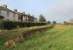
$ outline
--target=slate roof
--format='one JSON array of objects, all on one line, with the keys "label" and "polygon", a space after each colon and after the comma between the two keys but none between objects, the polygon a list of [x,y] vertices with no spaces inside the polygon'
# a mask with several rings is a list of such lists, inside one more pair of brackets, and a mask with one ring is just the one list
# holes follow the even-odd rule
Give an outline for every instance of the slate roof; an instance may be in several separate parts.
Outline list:
[{"label": "slate roof", "polygon": [[2,6],[0,6],[0,10],[5,10],[10,12],[17,13],[9,9]]}]

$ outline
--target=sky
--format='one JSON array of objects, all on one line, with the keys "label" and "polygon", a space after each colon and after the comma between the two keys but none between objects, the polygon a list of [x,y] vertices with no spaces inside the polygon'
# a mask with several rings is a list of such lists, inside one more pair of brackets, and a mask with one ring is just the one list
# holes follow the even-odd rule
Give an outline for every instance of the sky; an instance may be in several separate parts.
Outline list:
[{"label": "sky", "polygon": [[62,22],[73,18],[73,0],[0,0],[0,3],[3,4],[7,4],[9,9],[13,9],[11,10],[16,9],[18,9],[18,11],[23,12],[27,13],[25,14],[30,14],[38,18],[40,14],[44,14],[42,15],[46,18],[47,22],[49,19],[49,21],[53,21]]}]

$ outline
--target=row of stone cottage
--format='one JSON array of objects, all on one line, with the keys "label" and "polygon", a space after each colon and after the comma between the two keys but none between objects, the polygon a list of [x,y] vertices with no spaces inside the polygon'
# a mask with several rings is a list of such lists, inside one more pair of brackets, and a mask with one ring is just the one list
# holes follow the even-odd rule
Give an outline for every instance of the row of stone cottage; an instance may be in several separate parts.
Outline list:
[{"label": "row of stone cottage", "polygon": [[13,11],[7,8],[7,5],[4,5],[0,6],[0,16],[5,17],[2,19],[7,20],[20,22],[36,22],[36,18],[35,17],[30,15],[30,14],[21,13],[16,10],[18,9],[16,9]]}]

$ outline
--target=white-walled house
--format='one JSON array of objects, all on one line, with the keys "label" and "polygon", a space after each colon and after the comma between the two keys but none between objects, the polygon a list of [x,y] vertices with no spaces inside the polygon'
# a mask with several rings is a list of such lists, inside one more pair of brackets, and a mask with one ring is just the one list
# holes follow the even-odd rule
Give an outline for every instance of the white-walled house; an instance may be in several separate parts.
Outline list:
[{"label": "white-walled house", "polygon": [[14,21],[23,22],[34,22],[34,20],[35,18],[29,14],[25,14],[25,12],[21,13],[16,10],[16,9],[13,11],[7,8],[7,5],[2,5],[4,6],[0,6],[0,16],[3,16],[4,18],[4,20]]},{"label": "white-walled house", "polygon": [[3,16],[4,18],[4,20],[17,21],[18,21],[18,12],[17,11],[13,11],[7,8],[7,5],[2,5],[4,6],[0,6],[0,16]]},{"label": "white-walled house", "polygon": [[35,17],[30,15],[31,14],[19,13],[18,21],[23,22],[35,22]]}]

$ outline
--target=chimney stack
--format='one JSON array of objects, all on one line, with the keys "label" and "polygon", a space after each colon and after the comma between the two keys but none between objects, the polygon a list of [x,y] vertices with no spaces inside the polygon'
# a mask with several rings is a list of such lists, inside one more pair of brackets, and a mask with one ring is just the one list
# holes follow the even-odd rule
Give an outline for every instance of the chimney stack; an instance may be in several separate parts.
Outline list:
[{"label": "chimney stack", "polygon": [[18,10],[16,9],[14,9],[14,12],[18,12]]},{"label": "chimney stack", "polygon": [[2,7],[7,8],[7,5],[5,4],[3,4]]}]

